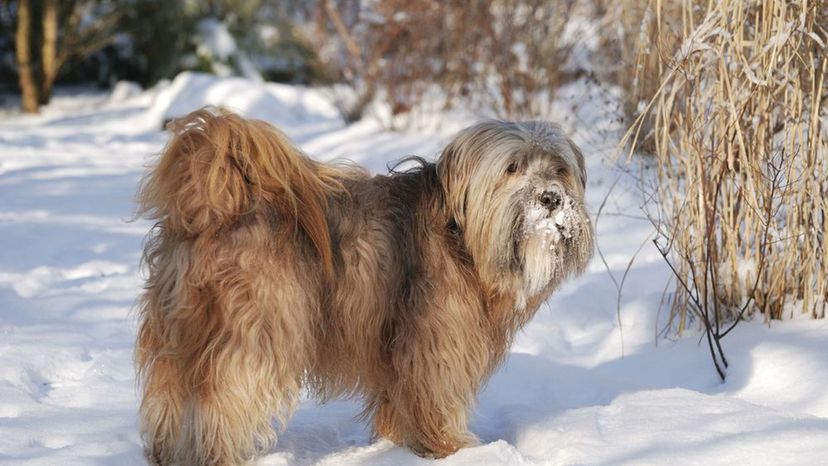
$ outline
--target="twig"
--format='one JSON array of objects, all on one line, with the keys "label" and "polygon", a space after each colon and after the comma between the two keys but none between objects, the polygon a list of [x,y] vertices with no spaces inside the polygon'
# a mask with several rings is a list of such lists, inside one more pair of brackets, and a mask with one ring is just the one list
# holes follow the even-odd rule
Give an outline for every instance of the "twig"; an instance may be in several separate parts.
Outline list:
[{"label": "twig", "polygon": [[701,305],[697,297],[692,291],[680,274],[675,268],[668,256],[668,251],[661,248],[657,238],[652,240],[658,250],[676,278],[678,282],[685,290],[690,298],[691,302],[689,302],[691,309],[694,305],[696,307],[695,311],[700,316],[705,327],[705,334],[707,338],[709,350],[716,370],[723,383],[726,379],[726,374],[720,364],[712,339],[712,326],[707,315],[703,310],[707,308]]}]

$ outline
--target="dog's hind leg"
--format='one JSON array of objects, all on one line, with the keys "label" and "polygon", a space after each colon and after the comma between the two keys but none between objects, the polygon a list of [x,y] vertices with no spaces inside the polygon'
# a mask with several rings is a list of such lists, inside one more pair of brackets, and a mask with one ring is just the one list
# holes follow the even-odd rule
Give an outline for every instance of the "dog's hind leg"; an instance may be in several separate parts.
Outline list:
[{"label": "dog's hind leg", "polygon": [[155,167],[148,173],[139,190],[140,213],[157,222],[158,226],[145,249],[144,258],[150,273],[141,303],[142,333],[153,338],[139,342],[137,350],[139,373],[146,389],[141,413],[143,435],[152,460],[189,465],[240,463],[270,445],[275,435],[270,423],[272,415],[284,423],[297,400],[302,377],[314,352],[312,334],[319,305],[315,302],[323,275],[328,278],[333,272],[331,241],[325,211],[329,193],[343,188],[330,170],[305,157],[282,133],[263,121],[248,120],[222,110],[209,108],[196,111],[170,125],[172,136]]},{"label": "dog's hind leg", "polygon": [[[298,398],[303,373],[312,354],[312,319],[317,307],[305,290],[312,288],[312,280],[297,269],[302,263],[296,260],[294,248],[286,245],[289,240],[260,221],[223,234],[221,242],[211,235],[179,244],[180,251],[173,251],[171,256],[187,260],[169,260],[163,266],[176,268],[179,275],[175,280],[163,279],[167,295],[155,300],[145,298],[145,303],[164,303],[163,309],[145,311],[144,326],[153,325],[163,330],[162,347],[154,349],[155,359],[146,361],[144,402],[142,406],[143,428],[149,459],[163,464],[218,465],[243,463],[270,447],[276,436],[270,421],[274,416],[284,425]],[[176,361],[165,373],[162,362],[166,360]],[[151,276],[149,294],[153,293]],[[162,376],[173,382],[167,385]]]},{"label": "dog's hind leg", "polygon": [[142,375],[144,380],[144,394],[141,405],[142,432],[145,442],[145,454],[150,464],[157,465],[173,464],[176,453],[175,449],[182,418],[182,407],[187,394],[181,383],[181,370],[174,361],[159,355],[162,345],[158,334],[152,326],[145,322],[139,334],[136,356],[140,367],[144,368]]}]

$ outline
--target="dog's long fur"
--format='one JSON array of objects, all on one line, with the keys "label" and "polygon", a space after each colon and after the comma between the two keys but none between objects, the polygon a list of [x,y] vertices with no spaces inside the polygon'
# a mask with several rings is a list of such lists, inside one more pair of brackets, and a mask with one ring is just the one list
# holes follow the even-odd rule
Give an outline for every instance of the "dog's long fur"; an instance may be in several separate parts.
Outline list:
[{"label": "dog's long fur", "polygon": [[[282,133],[267,124],[213,109],[202,109],[172,124],[172,139],[138,193],[143,214],[158,221],[147,242],[144,260],[150,274],[141,301],[136,360],[144,390],[140,417],[149,460],[158,464],[239,464],[269,448],[274,440],[273,417],[284,427],[304,386],[323,400],[344,396],[360,396],[376,433],[422,455],[445,456],[475,441],[465,425],[479,387],[503,360],[515,332],[525,324],[563,279],[584,269],[592,253],[592,233],[583,204],[586,177],[582,153],[555,126],[544,122],[485,122],[464,131],[445,148],[436,164],[421,161],[410,171],[374,177],[359,169],[315,163],[292,145]],[[567,202],[569,220],[538,203],[539,194],[559,188]],[[554,221],[559,231],[545,231]]]}]

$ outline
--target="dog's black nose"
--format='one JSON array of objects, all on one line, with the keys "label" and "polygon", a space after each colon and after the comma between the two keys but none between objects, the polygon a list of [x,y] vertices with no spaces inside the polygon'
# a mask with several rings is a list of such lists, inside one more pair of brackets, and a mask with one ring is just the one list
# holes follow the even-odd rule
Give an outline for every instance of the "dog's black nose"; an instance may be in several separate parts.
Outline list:
[{"label": "dog's black nose", "polygon": [[545,207],[551,212],[558,210],[561,206],[563,202],[562,194],[556,190],[552,190],[548,191],[545,191],[541,194],[540,199],[540,203]]}]

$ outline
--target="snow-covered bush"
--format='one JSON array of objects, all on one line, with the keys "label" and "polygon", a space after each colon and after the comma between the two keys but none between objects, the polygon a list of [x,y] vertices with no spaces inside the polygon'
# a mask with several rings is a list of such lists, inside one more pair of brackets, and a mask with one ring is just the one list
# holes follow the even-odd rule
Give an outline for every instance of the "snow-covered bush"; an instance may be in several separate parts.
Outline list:
[{"label": "snow-covered bush", "polygon": [[306,84],[330,82],[336,75],[319,61],[308,38],[300,26],[310,21],[307,8],[301,8],[302,2],[263,0],[221,0],[213,2],[197,2],[189,5],[189,14],[195,21],[195,29],[191,39],[194,50],[185,63],[185,69],[211,72],[220,76],[236,75],[253,79]]}]

